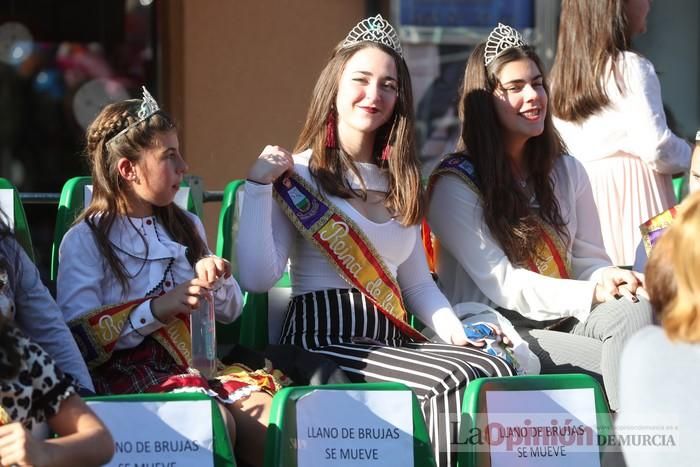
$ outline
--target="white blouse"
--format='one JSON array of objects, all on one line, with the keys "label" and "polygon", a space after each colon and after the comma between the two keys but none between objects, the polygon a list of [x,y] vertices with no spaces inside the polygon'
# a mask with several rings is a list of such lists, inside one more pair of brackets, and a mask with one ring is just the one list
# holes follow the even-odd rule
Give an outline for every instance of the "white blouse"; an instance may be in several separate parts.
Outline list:
[{"label": "white blouse", "polygon": [[566,144],[569,152],[584,163],[621,154],[631,155],[639,158],[648,164],[655,171],[665,174],[673,174],[687,170],[690,164],[691,146],[684,140],[675,135],[668,127],[666,120],[659,81],[652,63],[640,55],[629,51],[621,54],[616,63],[621,73],[620,80],[623,84],[623,93],[618,89],[617,80],[611,75],[606,83],[606,90],[610,100],[610,105],[579,124],[554,118],[554,123]]},{"label": "white blouse", "polygon": [[[111,270],[99,249],[90,227],[84,221],[74,226],[66,233],[60,246],[59,255],[60,260],[57,281],[57,301],[66,321],[76,319],[104,306],[117,304],[144,297],[162,285],[162,290],[166,292],[196,276],[186,257],[186,247],[172,240],[162,225],[153,217],[140,218],[118,217],[109,233],[109,239],[118,257],[123,263],[129,278],[129,290],[124,290]],[[161,328],[163,324],[154,317],[150,309],[150,299],[133,309],[115,349],[131,348],[140,344],[145,336]],[[214,294],[217,320],[226,323],[232,322],[240,313],[243,303],[241,290],[233,277],[228,277]],[[201,237],[205,239],[204,229],[200,219],[189,213]]]},{"label": "white blouse", "polygon": [[[239,278],[242,288],[254,292],[263,292],[273,287],[284,271],[289,258],[292,294],[296,296],[315,291],[338,288],[348,288],[349,284],[341,277],[326,257],[312,244],[304,239],[272,197],[272,184],[264,185],[246,182],[237,245]],[[356,223],[375,248],[390,271],[397,278],[407,310],[414,314],[443,340],[448,343],[453,332],[461,330],[462,326],[446,299],[437,287],[430,274],[420,239],[420,230],[418,226],[405,227],[393,219],[383,223],[376,223],[363,216],[345,199],[324,194],[335,206]],[[308,167],[312,151],[308,150],[294,156],[295,164],[294,171],[316,187]],[[372,185],[378,184],[377,179],[382,177],[381,170],[374,165],[374,174],[368,176],[365,172],[372,169],[366,163],[361,170],[365,173],[365,180]]]},{"label": "white blouse", "polygon": [[600,227],[588,179],[581,163],[569,156],[562,156],[555,164],[553,174],[555,194],[570,237],[567,249],[571,259],[572,279],[551,278],[512,264],[484,223],[481,198],[455,175],[448,174],[440,177],[434,185],[428,211],[428,221],[433,232],[440,240],[438,263],[438,274],[442,289],[453,305],[464,302],[479,302],[516,311],[527,318],[540,321],[572,316],[583,322],[590,313],[595,286],[602,269],[612,265],[603,248]]}]

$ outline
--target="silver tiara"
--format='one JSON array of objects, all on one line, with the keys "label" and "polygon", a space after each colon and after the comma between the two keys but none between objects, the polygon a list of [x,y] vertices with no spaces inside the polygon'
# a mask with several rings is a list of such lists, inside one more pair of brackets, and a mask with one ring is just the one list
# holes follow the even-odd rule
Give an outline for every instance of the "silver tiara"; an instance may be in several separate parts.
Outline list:
[{"label": "silver tiara", "polygon": [[361,21],[350,31],[342,44],[342,48],[354,45],[354,44],[368,41],[382,44],[389,47],[403,57],[401,44],[394,28],[379,14],[374,17],[367,18]]},{"label": "silver tiara", "polygon": [[125,133],[130,129],[149,118],[160,110],[158,103],[144,86],[142,86],[142,101],[136,116],[139,117],[137,121],[129,125],[107,141],[109,143]]},{"label": "silver tiara", "polygon": [[526,45],[520,33],[510,26],[498,23],[497,27],[492,30],[489,35],[486,42],[484,54],[484,58],[485,66],[488,66],[495,58],[508,49],[518,47],[522,47]]}]

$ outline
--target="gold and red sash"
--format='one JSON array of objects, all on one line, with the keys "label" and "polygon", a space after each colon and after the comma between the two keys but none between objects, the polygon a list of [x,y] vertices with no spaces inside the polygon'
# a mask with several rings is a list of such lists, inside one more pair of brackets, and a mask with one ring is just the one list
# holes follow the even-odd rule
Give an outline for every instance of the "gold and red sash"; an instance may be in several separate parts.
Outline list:
[{"label": "gold and red sash", "polygon": [[[93,311],[82,317],[72,320],[68,324],[71,331],[85,360],[90,368],[94,368],[109,360],[124,327],[128,321],[130,313],[139,305],[153,297],[147,297],[120,304],[106,306]],[[165,348],[178,365],[189,366],[191,361],[191,341],[189,329],[189,317],[183,314],[179,314],[169,323],[150,335],[161,345]]]},{"label": "gold and red sash", "polygon": [[394,324],[406,335],[417,342],[428,341],[425,337],[407,323],[407,313],[404,306],[399,285],[386,266],[373,246],[354,222],[297,174],[292,174],[279,179],[274,186],[274,196],[288,217],[303,236],[319,249],[331,262],[344,280],[362,293]]},{"label": "gold and red sash", "polygon": [[[525,267],[530,270],[549,277],[567,279],[571,277],[571,267],[565,244],[555,230],[548,224],[538,217],[540,237],[536,252],[530,256],[526,262],[520,266]],[[472,191],[481,196],[475,169],[472,163],[462,155],[453,154],[444,158],[430,176],[428,187],[429,194],[438,177],[445,174],[453,174],[459,177]],[[422,238],[428,255],[429,264],[435,264],[436,259],[435,253],[440,246],[435,237],[425,233]]]},{"label": "gold and red sash", "polygon": [[639,226],[642,236],[642,238],[647,255],[649,256],[652,248],[668,227],[672,224],[677,212],[677,207],[675,206],[653,217]]}]

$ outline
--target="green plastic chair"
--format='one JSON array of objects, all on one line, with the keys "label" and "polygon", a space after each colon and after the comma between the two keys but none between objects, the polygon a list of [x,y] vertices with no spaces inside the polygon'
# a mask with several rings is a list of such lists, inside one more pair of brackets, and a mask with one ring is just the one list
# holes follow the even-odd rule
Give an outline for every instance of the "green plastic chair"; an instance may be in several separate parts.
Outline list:
[{"label": "green plastic chair", "polygon": [[[274,315],[280,315],[279,307],[285,307],[291,292],[291,285],[289,274],[285,272],[273,289],[266,293],[254,293],[244,292],[244,306],[241,316],[233,323],[226,325],[217,322],[217,340],[220,345],[224,346],[238,343],[258,350],[262,349],[268,344],[270,339],[268,313],[271,305],[275,308]],[[235,244],[239,228],[239,219],[243,198],[244,180],[235,180],[228,183],[225,188],[218,223],[216,254],[230,261],[234,276],[238,278],[239,274]]]},{"label": "green plastic chair", "polygon": [[[54,238],[52,246],[51,261],[51,270],[50,277],[52,281],[56,280],[58,270],[59,254],[59,248],[63,237],[83,210],[85,206],[86,192],[86,187],[90,186],[92,181],[90,176],[80,176],[69,179],[63,186],[60,197],[54,232]],[[202,205],[195,193],[201,194],[201,190],[194,188],[190,188],[189,179],[186,178],[181,184],[181,188],[188,188],[187,192],[183,192],[183,199],[176,199],[176,202],[184,209],[195,214],[201,218],[202,212]],[[194,181],[198,180],[195,176]]]},{"label": "green plastic chair", "polygon": [[[459,439],[466,442],[458,457],[458,467],[486,467],[491,465],[490,456],[487,446],[480,449],[468,440],[475,440],[474,433],[486,433],[488,421],[486,419],[487,408],[486,393],[490,391],[510,391],[516,398],[518,391],[552,390],[589,388],[593,390],[595,405],[598,434],[604,436],[613,434],[613,421],[602,389],[598,382],[589,375],[579,374],[551,374],[547,375],[526,375],[522,376],[481,378],[470,382],[463,399],[463,416]],[[601,459],[604,453],[600,452]]]},{"label": "green plastic chair", "polygon": [[6,216],[11,216],[14,220],[13,225],[9,226],[14,233],[15,237],[19,243],[25,250],[32,261],[35,259],[31,236],[25,212],[18,191],[11,182],[4,178],[0,178],[0,190],[6,190],[12,193],[13,200],[11,205],[7,206],[0,206],[4,212]]},{"label": "green plastic chair", "polygon": [[[267,433],[264,467],[305,467],[297,466],[296,447],[296,431],[297,427],[296,404],[299,399],[313,391],[332,391],[336,390],[369,391],[411,391],[405,385],[398,383],[354,383],[346,384],[319,386],[288,387],[281,390],[274,396]],[[414,456],[414,466],[419,467],[432,467],[436,465],[427,431],[420,407],[415,395],[411,392],[413,418]]]},{"label": "green plastic chair", "polygon": [[677,202],[680,203],[683,199],[687,193],[687,188],[689,177],[687,172],[679,176],[674,177],[672,180],[674,192]]},{"label": "green plastic chair", "polygon": [[[167,402],[207,400],[210,401],[212,418],[212,424],[214,463],[214,467],[235,467],[236,463],[227,429],[224,423],[223,417],[215,401],[206,395],[198,393],[175,393],[153,394],[136,394],[86,397],[88,405],[92,402],[104,402],[122,404],[126,404],[138,402]],[[110,421],[103,418],[103,421],[109,429]],[[134,425],[134,430],[138,430],[138,421]],[[182,416],[186,417],[188,415],[184,412]]]}]

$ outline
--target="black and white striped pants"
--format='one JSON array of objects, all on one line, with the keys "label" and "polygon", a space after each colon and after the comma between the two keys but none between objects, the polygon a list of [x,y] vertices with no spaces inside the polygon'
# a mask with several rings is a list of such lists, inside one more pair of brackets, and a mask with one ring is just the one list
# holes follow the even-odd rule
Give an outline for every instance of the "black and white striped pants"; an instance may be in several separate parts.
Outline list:
[{"label": "black and white striped pants", "polygon": [[513,370],[502,360],[475,349],[444,344],[407,342],[399,330],[356,289],[334,289],[305,294],[292,299],[283,325],[280,343],[298,345],[333,359],[353,382],[378,382],[387,381],[403,383],[412,389],[419,401],[426,421],[438,466],[456,466],[456,455],[453,449],[458,434],[463,394],[469,382],[480,377],[514,375]]}]

